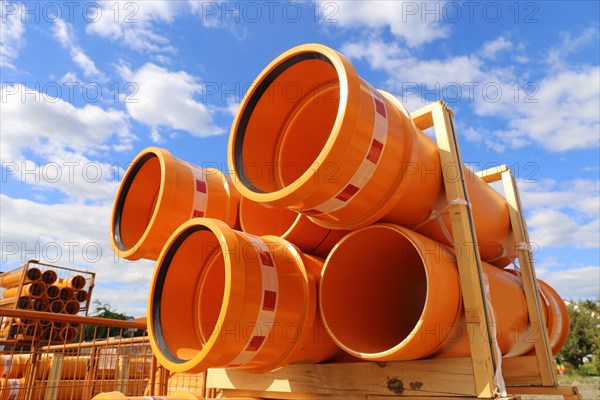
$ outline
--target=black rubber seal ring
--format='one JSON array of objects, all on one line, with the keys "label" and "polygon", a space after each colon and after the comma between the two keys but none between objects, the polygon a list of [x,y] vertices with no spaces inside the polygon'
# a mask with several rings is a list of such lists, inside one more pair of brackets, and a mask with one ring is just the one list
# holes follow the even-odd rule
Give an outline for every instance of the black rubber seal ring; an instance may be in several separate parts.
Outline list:
[{"label": "black rubber seal ring", "polygon": [[323,54],[315,52],[306,52],[294,56],[284,61],[272,70],[260,83],[246,105],[237,128],[234,146],[234,151],[235,157],[234,161],[236,172],[242,183],[245,187],[256,193],[265,193],[263,191],[254,186],[247,176],[244,167],[242,156],[242,149],[247,126],[254,109],[268,88],[278,76],[282,74],[285,70],[298,63],[307,60],[321,60],[333,66],[332,61]]},{"label": "black rubber seal ring", "polygon": [[189,360],[182,359],[173,354],[167,345],[164,336],[161,323],[161,300],[164,286],[164,282],[171,263],[175,254],[183,242],[192,234],[201,231],[211,231],[207,227],[199,225],[195,225],[189,227],[178,235],[174,242],[170,246],[160,265],[158,270],[153,292],[152,311],[153,332],[155,337],[155,340],[162,354],[170,361],[176,363],[183,363]]},{"label": "black rubber seal ring", "polygon": [[154,154],[150,153],[140,159],[136,164],[131,167],[131,171],[127,176],[126,180],[122,184],[122,189],[117,200],[115,211],[115,216],[113,224],[114,239],[117,246],[120,251],[125,251],[129,250],[122,242],[120,228],[125,200],[132,184],[137,174],[146,162],[155,157],[158,157]]}]

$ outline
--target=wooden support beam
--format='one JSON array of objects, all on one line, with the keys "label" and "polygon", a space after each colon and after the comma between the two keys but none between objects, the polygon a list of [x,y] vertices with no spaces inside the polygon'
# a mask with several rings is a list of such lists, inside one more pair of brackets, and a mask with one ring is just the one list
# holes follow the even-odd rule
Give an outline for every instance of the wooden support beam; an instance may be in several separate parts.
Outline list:
[{"label": "wooden support beam", "polygon": [[466,321],[468,329],[475,382],[478,398],[491,398],[495,395],[497,390],[494,379],[494,375],[497,364],[493,343],[489,338],[493,337],[490,331],[490,319],[484,288],[482,267],[481,263],[463,168],[463,163],[461,157],[451,111],[441,102],[435,102],[431,111],[440,157],[441,166],[444,173],[444,183],[447,199],[451,205],[449,209],[455,249],[459,255],[457,262],[461,285]]},{"label": "wooden support beam", "polygon": [[261,393],[260,397],[274,396],[283,399],[295,399],[294,395],[301,393],[310,393],[314,395],[328,395],[338,399],[357,396],[378,395],[449,396],[477,396],[473,376],[473,366],[470,358],[446,359],[424,360],[380,363],[366,362],[301,365],[289,365],[275,371],[262,374],[253,374],[236,369],[208,369],[207,374],[207,388],[215,388],[239,391],[253,395]]},{"label": "wooden support beam", "polygon": [[502,178],[506,199],[508,204],[511,223],[516,246],[524,292],[526,298],[530,322],[534,328],[531,335],[534,342],[539,372],[543,386],[557,386],[558,382],[554,365],[544,314],[541,308],[539,290],[536,278],[533,259],[527,227],[516,181],[512,171],[508,170],[502,173]]},{"label": "wooden support beam", "polygon": [[486,182],[490,183],[498,181],[502,179],[502,174],[510,169],[504,164],[484,170],[476,172],[475,171],[475,175],[479,177]]}]

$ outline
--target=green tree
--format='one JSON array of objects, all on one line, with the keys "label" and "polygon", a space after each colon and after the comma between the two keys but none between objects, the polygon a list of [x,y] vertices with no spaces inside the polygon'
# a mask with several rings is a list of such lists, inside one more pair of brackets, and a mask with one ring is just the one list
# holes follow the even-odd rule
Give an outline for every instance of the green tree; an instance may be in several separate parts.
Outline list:
[{"label": "green tree", "polygon": [[[576,369],[581,371],[585,370],[586,374],[597,373],[598,359],[600,355],[600,316],[596,310],[598,309],[598,302],[586,300],[577,304],[571,303],[567,305],[570,321],[570,331],[569,336],[563,348],[558,355],[559,361],[563,361],[569,363]],[[584,358],[593,355],[595,360],[581,369],[580,368],[584,363]]]},{"label": "green tree", "polygon": [[[113,327],[94,325],[86,325],[84,331],[83,339],[86,341],[90,341],[94,339],[101,340],[111,337],[126,337],[137,336],[136,334],[132,334],[131,330],[117,327]],[[108,304],[102,304],[97,298],[94,302],[95,306],[96,306],[91,316],[99,318],[128,321],[132,319],[133,317],[127,315],[119,312]]]}]

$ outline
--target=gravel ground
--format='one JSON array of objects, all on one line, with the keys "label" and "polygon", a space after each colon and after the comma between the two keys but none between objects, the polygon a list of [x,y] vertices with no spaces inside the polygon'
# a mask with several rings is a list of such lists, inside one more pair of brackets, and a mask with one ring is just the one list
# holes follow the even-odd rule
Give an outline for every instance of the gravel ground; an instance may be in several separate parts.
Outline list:
[{"label": "gravel ground", "polygon": [[[600,377],[581,377],[559,376],[559,381],[561,385],[567,386],[569,385],[576,386],[585,400],[600,400]],[[563,396],[522,396],[523,400],[540,400],[563,399]]]}]

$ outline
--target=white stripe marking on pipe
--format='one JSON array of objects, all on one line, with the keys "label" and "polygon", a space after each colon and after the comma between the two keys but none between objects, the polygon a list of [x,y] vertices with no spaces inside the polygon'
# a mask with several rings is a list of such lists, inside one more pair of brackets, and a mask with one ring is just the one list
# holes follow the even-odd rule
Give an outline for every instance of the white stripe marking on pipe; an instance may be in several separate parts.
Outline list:
[{"label": "white stripe marking on pipe", "polygon": [[261,268],[261,274],[262,282],[260,306],[255,325],[252,333],[247,342],[244,350],[238,354],[236,358],[229,363],[228,367],[235,367],[245,365],[253,359],[268,339],[274,323],[278,300],[278,279],[277,270],[273,256],[268,247],[263,240],[256,236],[244,232],[244,234],[252,244],[256,251]]},{"label": "white stripe marking on pipe", "polygon": [[7,400],[16,400],[19,394],[20,384],[19,379],[9,379],[8,382],[10,390],[8,396]]},{"label": "white stripe marking on pipe", "polygon": [[383,100],[377,91],[373,88],[369,86],[371,92],[373,97],[373,111],[375,117],[371,139],[371,143],[360,165],[347,185],[333,197],[318,206],[308,210],[300,211],[308,215],[314,215],[331,213],[345,207],[350,199],[356,195],[370,180],[373,176],[382,153],[383,153],[387,141],[388,125],[388,111]]}]

